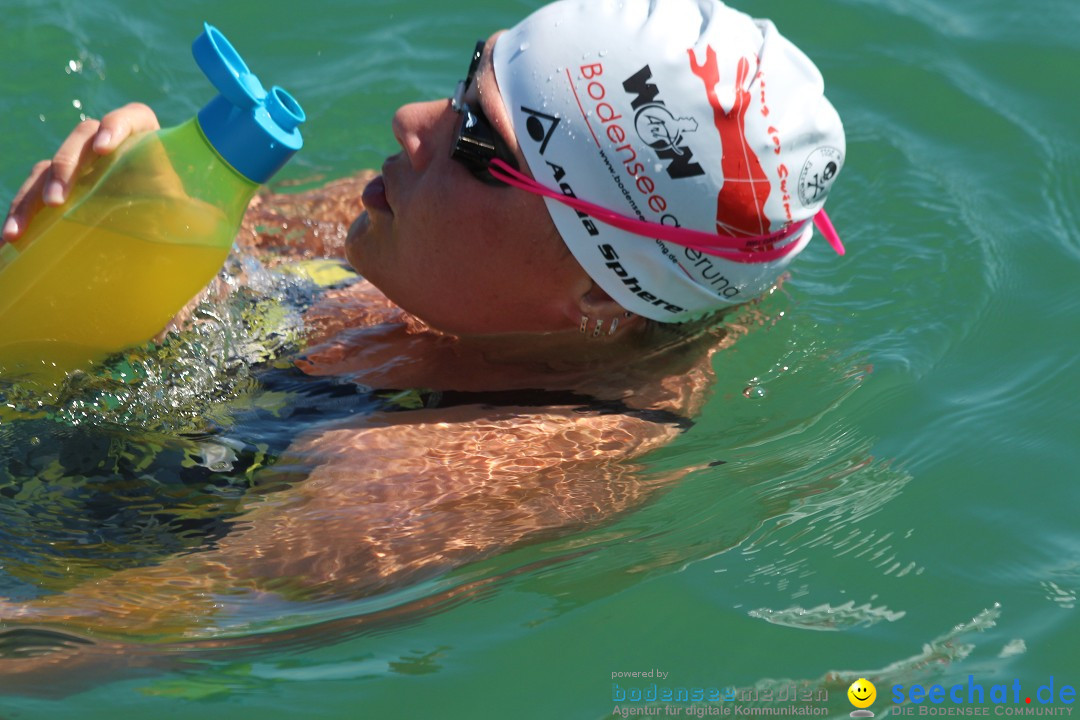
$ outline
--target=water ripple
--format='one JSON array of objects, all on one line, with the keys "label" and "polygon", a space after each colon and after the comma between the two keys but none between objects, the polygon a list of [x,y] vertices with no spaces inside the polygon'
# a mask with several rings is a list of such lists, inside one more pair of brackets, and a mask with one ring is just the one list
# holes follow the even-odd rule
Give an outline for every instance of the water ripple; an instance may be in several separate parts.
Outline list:
[{"label": "water ripple", "polygon": [[808,609],[797,606],[793,606],[780,610],[761,608],[749,611],[747,615],[778,625],[795,628],[822,631],[839,631],[859,627],[868,627],[883,621],[896,622],[906,615],[906,611],[894,611],[883,605],[876,606],[866,603],[856,606],[854,600],[840,605],[822,604]]}]

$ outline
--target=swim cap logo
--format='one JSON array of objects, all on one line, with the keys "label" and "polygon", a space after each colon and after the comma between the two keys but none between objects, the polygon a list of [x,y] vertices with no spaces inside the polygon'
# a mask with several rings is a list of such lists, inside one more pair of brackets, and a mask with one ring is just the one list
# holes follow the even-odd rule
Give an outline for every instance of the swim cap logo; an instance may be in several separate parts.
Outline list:
[{"label": "swim cap logo", "polygon": [[544,156],[548,144],[556,128],[559,124],[560,119],[549,114],[532,109],[522,105],[519,109],[527,115],[525,126],[529,137],[536,142],[541,143],[539,153]]},{"label": "swim cap logo", "polygon": [[677,118],[661,104],[643,106],[638,112],[635,118],[635,129],[640,138],[657,152],[672,152],[680,156],[689,151],[681,146],[684,132],[696,132],[698,125],[697,121],[687,117]]},{"label": "swim cap logo", "polygon": [[665,171],[673,180],[703,175],[704,171],[699,164],[693,161],[693,153],[684,143],[684,134],[698,131],[698,123],[693,117],[676,117],[659,98],[659,89],[652,82],[651,68],[647,65],[623,82],[623,89],[634,97],[630,105],[635,111],[635,130],[643,142],[654,150],[660,159],[670,161]]},{"label": "swim cap logo", "polygon": [[[530,138],[535,142],[540,144],[539,152],[542,157],[546,151],[549,142],[560,121],[557,117],[521,105],[520,110],[527,116],[525,127]],[[578,198],[569,183],[564,181],[566,170],[560,165],[545,159],[546,164],[550,167],[555,181],[564,195],[571,198]],[[585,230],[591,236],[597,236],[599,232],[593,220],[585,212],[575,209],[576,216],[580,219]]]},{"label": "swim cap logo", "polygon": [[809,206],[824,200],[843,163],[842,153],[836,148],[825,146],[815,150],[806,161],[801,171],[798,184],[799,195],[804,206]]},{"label": "swim cap logo", "polygon": [[725,111],[716,92],[721,78],[716,54],[712,46],[707,46],[705,61],[699,64],[692,49],[688,50],[692,72],[702,80],[714,115],[714,122],[722,144],[721,166],[724,182],[718,194],[716,223],[718,233],[730,236],[738,234],[759,235],[769,232],[769,223],[764,208],[771,190],[771,185],[758,157],[746,137],[745,118],[751,102],[751,94],[747,88],[750,71],[749,61],[744,56],[738,60],[733,86],[734,101],[730,111]]}]

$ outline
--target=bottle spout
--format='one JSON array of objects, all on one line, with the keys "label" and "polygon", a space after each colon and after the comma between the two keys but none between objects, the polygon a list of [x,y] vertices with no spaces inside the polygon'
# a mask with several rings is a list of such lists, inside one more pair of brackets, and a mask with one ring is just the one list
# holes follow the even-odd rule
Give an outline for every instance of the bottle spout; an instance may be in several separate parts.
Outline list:
[{"label": "bottle spout", "polygon": [[198,115],[199,125],[208,141],[228,164],[247,178],[258,183],[264,183],[283,166],[302,145],[302,137],[298,126],[307,119],[299,103],[284,89],[274,85],[268,92],[227,38],[215,26],[205,23],[203,33],[193,42],[192,51],[197,64],[219,93]]},{"label": "bottle spout", "polygon": [[306,120],[306,115],[297,101],[286,91],[278,86],[273,86],[270,91],[266,100],[266,107],[269,114],[281,128],[288,132],[292,132],[300,124]]}]

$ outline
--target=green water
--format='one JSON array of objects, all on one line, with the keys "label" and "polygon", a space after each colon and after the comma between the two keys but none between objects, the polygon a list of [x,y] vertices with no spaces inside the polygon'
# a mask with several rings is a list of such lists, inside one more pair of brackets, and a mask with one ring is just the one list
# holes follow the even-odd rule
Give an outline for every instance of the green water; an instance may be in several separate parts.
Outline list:
[{"label": "green water", "polygon": [[[399,602],[457,587],[468,590],[397,621],[364,622],[374,605],[316,610],[282,634],[258,636],[241,648],[172,650],[166,667],[64,686],[50,697],[0,697],[1,718],[190,717],[601,718],[612,712],[612,672],[662,669],[672,686],[781,688],[792,682],[830,690],[829,714],[847,716],[846,684],[860,675],[878,679],[877,716],[890,706],[892,684],[1021,683],[1029,695],[1045,683],[1080,685],[1078,598],[1080,591],[1080,434],[1073,407],[1080,392],[1080,238],[1075,207],[1080,194],[1080,5],[1073,0],[826,0],[735,3],[752,14],[769,16],[819,64],[848,132],[848,160],[828,206],[850,252],[840,260],[821,242],[799,257],[788,282],[761,305],[766,321],[714,359],[718,380],[701,422],[650,460],[656,470],[725,461],[694,474],[650,505],[591,533],[521,548],[400,594]],[[76,121],[138,98],[151,104],[167,125],[186,119],[205,101],[206,86],[187,50],[204,18],[220,26],[259,74],[289,89],[308,111],[307,147],[283,173],[289,180],[331,179],[379,163],[394,147],[388,119],[399,103],[449,94],[476,38],[512,23],[538,2],[215,3],[40,2],[5,0],[0,65],[0,197],[10,198],[35,160],[49,155]]]}]

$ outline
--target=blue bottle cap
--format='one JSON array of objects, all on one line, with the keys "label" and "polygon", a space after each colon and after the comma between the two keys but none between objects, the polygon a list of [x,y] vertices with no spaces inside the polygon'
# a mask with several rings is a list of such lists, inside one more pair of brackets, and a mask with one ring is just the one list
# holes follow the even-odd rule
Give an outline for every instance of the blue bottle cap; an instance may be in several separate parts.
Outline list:
[{"label": "blue bottle cap", "polygon": [[193,43],[192,50],[196,63],[220,93],[198,113],[198,122],[207,139],[226,162],[248,179],[261,184],[274,175],[303,144],[298,125],[307,119],[298,102],[282,88],[273,85],[268,93],[225,36],[213,26],[204,22],[204,31]]}]

